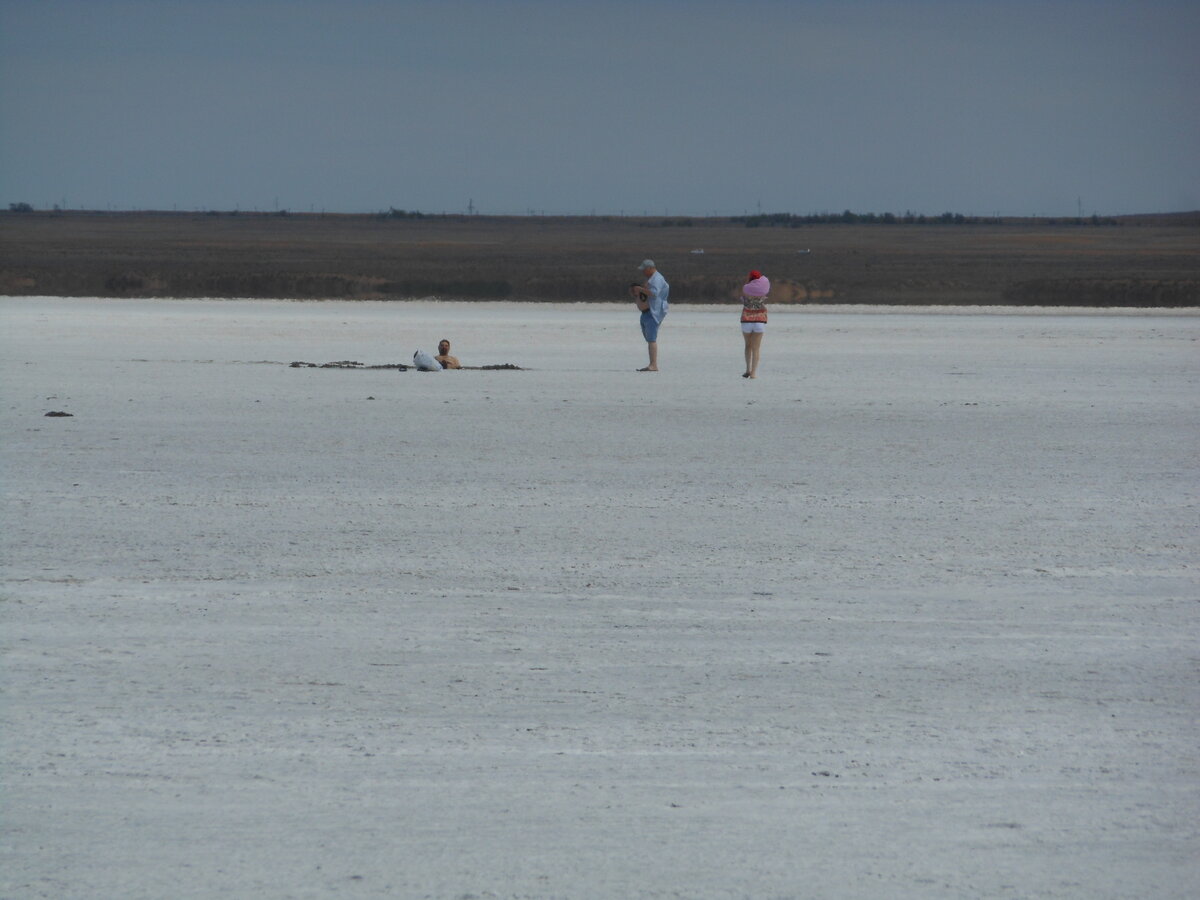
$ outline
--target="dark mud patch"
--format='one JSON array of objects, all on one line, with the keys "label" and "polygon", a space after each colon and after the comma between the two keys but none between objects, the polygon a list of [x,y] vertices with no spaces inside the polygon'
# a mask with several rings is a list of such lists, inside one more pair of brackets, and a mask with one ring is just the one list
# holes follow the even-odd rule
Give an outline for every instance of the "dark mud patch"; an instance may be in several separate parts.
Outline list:
[{"label": "dark mud patch", "polygon": [[[324,363],[320,364],[302,361],[293,361],[288,365],[292,368],[349,369],[370,370],[388,370],[407,371],[416,367],[402,363],[369,365],[356,361],[344,360]],[[521,367],[511,363],[477,366],[462,366],[460,371],[526,371]]]},{"label": "dark mud patch", "polygon": [[351,369],[384,370],[391,369],[401,371],[406,371],[414,367],[403,364],[391,364],[367,365],[357,361],[344,360],[342,361],[334,361],[321,364],[301,361],[294,361],[289,364],[291,368]]}]

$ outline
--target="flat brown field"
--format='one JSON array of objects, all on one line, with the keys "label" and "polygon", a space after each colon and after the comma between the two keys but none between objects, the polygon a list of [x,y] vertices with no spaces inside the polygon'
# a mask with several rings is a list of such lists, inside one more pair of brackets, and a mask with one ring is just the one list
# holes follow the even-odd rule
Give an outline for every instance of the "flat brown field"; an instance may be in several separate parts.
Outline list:
[{"label": "flat brown field", "polygon": [[432,297],[467,300],[621,301],[642,257],[654,257],[672,285],[672,303],[735,301],[745,271],[756,267],[772,277],[774,302],[814,303],[1200,306],[1200,229],[1192,219],[1152,224],[807,225],[800,227],[752,227],[722,219],[673,220],[591,217],[450,217],[396,218],[373,215],[313,215],[39,212],[0,214],[0,295],[398,299]]}]

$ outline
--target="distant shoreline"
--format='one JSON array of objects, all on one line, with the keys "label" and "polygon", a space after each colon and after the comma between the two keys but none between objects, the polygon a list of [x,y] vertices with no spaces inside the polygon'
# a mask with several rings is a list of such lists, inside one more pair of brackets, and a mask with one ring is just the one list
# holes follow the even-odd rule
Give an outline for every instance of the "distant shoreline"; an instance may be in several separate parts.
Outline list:
[{"label": "distant shoreline", "polygon": [[[1192,318],[1200,316],[1200,306],[1176,307],[1131,307],[972,305],[803,304],[782,304],[771,309],[778,323],[790,316],[889,316],[1018,317],[1141,317]],[[6,301],[44,301],[48,303],[75,301],[103,303],[163,303],[266,304],[296,305],[345,303],[382,306],[469,307],[481,310],[533,308],[568,313],[582,306],[590,310],[630,309],[632,305],[607,301],[584,302],[503,300],[457,300],[450,298],[412,298],[393,300],[348,300],[313,298],[193,297],[140,297],[136,298],[43,296],[0,294],[0,304]],[[689,312],[726,318],[740,309],[736,304],[683,304],[679,307]]]}]

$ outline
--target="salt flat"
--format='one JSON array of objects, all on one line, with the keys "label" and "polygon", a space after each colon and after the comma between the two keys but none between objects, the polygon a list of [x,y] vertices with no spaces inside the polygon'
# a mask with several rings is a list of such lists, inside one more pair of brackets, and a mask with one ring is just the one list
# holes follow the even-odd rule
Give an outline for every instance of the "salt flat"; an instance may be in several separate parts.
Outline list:
[{"label": "salt flat", "polygon": [[[1185,898],[1200,884],[1196,536],[1200,316],[781,309],[773,312],[758,381],[741,379],[741,340],[733,309],[674,307],[661,334],[663,373],[647,376],[634,310],[615,306],[57,300],[0,299],[4,513],[1,897],[10,898],[600,897]],[[528,372],[416,372],[289,369],[291,360],[398,363],[445,335],[466,364],[518,363]]]}]

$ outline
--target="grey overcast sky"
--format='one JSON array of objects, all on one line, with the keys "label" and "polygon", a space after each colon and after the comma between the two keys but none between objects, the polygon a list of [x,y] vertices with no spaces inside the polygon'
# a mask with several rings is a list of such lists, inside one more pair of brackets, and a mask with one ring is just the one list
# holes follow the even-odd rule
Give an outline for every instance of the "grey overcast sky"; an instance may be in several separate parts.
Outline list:
[{"label": "grey overcast sky", "polygon": [[860,211],[1031,215],[1106,214],[1200,209],[1200,2],[1071,0],[770,0],[595,2],[405,2],[401,0],[0,0],[0,203],[27,202],[42,207],[370,211],[390,208],[463,211],[470,200],[483,213],[741,214],[745,211]]}]

